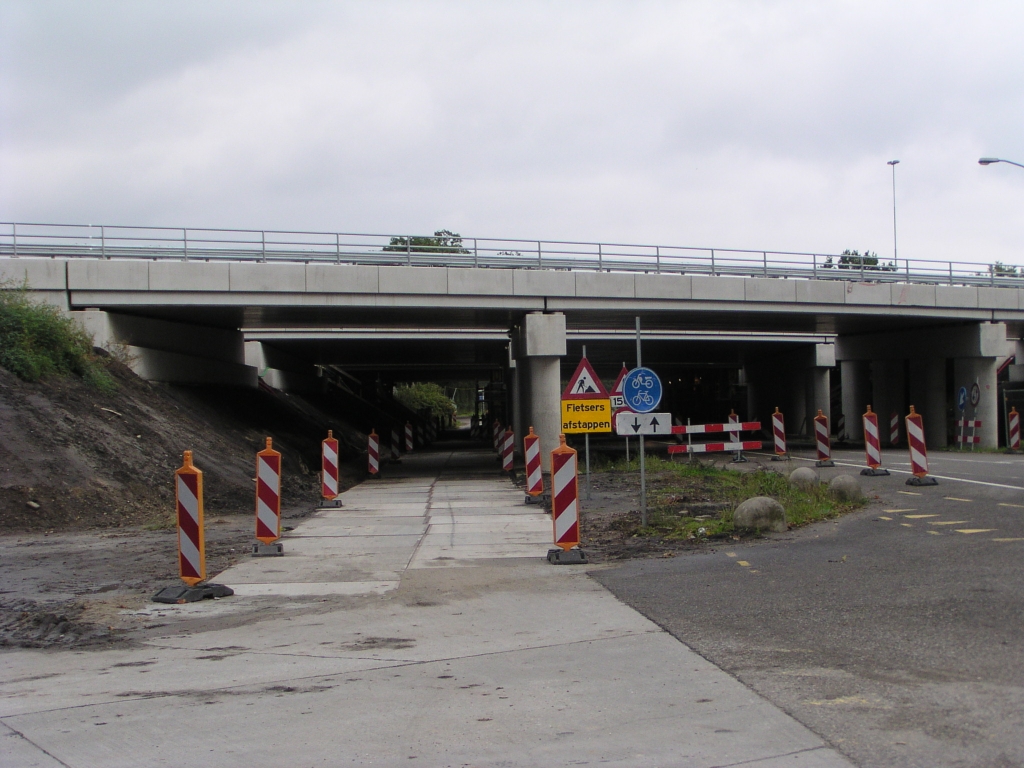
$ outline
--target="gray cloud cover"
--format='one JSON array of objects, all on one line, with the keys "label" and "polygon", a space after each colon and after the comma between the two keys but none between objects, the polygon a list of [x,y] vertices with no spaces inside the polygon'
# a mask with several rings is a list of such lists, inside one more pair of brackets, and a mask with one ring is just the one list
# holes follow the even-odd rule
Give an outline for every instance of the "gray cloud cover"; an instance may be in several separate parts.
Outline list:
[{"label": "gray cloud cover", "polygon": [[0,217],[6,220],[334,230],[364,232],[428,232],[443,226],[471,235],[595,240],[836,252],[848,247],[892,253],[891,176],[885,161],[897,157],[900,257],[1022,262],[1024,170],[1004,165],[980,168],[977,157],[991,154],[1024,162],[1024,96],[1021,47],[1024,6],[1008,2],[604,2],[92,3],[8,2],[0,8]]}]

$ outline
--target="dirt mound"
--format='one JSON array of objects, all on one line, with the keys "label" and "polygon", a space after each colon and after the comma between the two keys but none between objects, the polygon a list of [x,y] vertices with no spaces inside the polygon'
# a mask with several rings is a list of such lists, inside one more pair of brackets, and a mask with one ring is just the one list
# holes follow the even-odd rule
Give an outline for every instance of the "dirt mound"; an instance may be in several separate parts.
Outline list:
[{"label": "dirt mound", "polygon": [[[113,359],[107,368],[118,385],[113,393],[102,392],[73,377],[28,384],[0,368],[0,532],[71,529],[136,525],[169,525],[173,517],[173,471],[181,465],[182,450],[192,449],[196,465],[204,471],[205,507],[211,513],[251,513],[254,502],[254,453],[263,447],[265,435],[274,437],[274,447],[283,452],[283,505],[307,505],[318,498],[319,443],[328,428],[333,428],[354,460],[361,438],[352,430],[295,397],[274,391],[227,388],[188,388],[146,383]],[[356,473],[350,468],[348,486]]]}]

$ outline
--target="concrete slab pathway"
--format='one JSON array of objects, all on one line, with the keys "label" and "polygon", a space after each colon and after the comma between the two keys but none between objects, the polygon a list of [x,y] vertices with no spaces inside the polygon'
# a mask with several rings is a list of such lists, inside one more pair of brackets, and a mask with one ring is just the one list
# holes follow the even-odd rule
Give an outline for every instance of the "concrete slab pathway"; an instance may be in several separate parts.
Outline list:
[{"label": "concrete slab pathway", "polygon": [[522,493],[499,474],[490,451],[410,455],[382,481],[368,481],[343,495],[343,508],[323,510],[285,537],[286,557],[248,560],[216,577],[238,591],[228,599],[194,605],[146,608],[147,615],[169,621],[175,630],[134,647],[91,652],[11,651],[0,654],[0,766],[209,766],[523,766],[596,763],[626,766],[796,766],[820,768],[851,765],[817,736],[623,604],[587,576],[586,568],[549,566],[544,557],[552,534],[545,511],[523,504]]}]

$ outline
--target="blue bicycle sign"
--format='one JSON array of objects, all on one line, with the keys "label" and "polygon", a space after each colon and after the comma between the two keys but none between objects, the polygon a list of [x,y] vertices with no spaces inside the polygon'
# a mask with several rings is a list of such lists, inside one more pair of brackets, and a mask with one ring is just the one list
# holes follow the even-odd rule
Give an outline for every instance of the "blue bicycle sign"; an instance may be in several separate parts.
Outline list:
[{"label": "blue bicycle sign", "polygon": [[622,391],[626,407],[637,413],[649,413],[659,406],[662,395],[662,385],[657,375],[650,369],[643,367],[638,367],[630,371],[622,381]]}]

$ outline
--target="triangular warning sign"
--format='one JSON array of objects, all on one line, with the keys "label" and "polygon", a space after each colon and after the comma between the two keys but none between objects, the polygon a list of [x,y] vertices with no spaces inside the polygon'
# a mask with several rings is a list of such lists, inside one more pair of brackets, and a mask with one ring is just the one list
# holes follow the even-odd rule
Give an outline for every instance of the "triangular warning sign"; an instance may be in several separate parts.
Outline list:
[{"label": "triangular warning sign", "polygon": [[612,401],[611,406],[615,414],[631,410],[625,406],[625,402],[623,394],[623,381],[628,374],[628,370],[624,364],[610,392],[610,396]]},{"label": "triangular warning sign", "polygon": [[563,393],[562,399],[608,399],[609,395],[587,358],[582,358],[581,361]]}]

